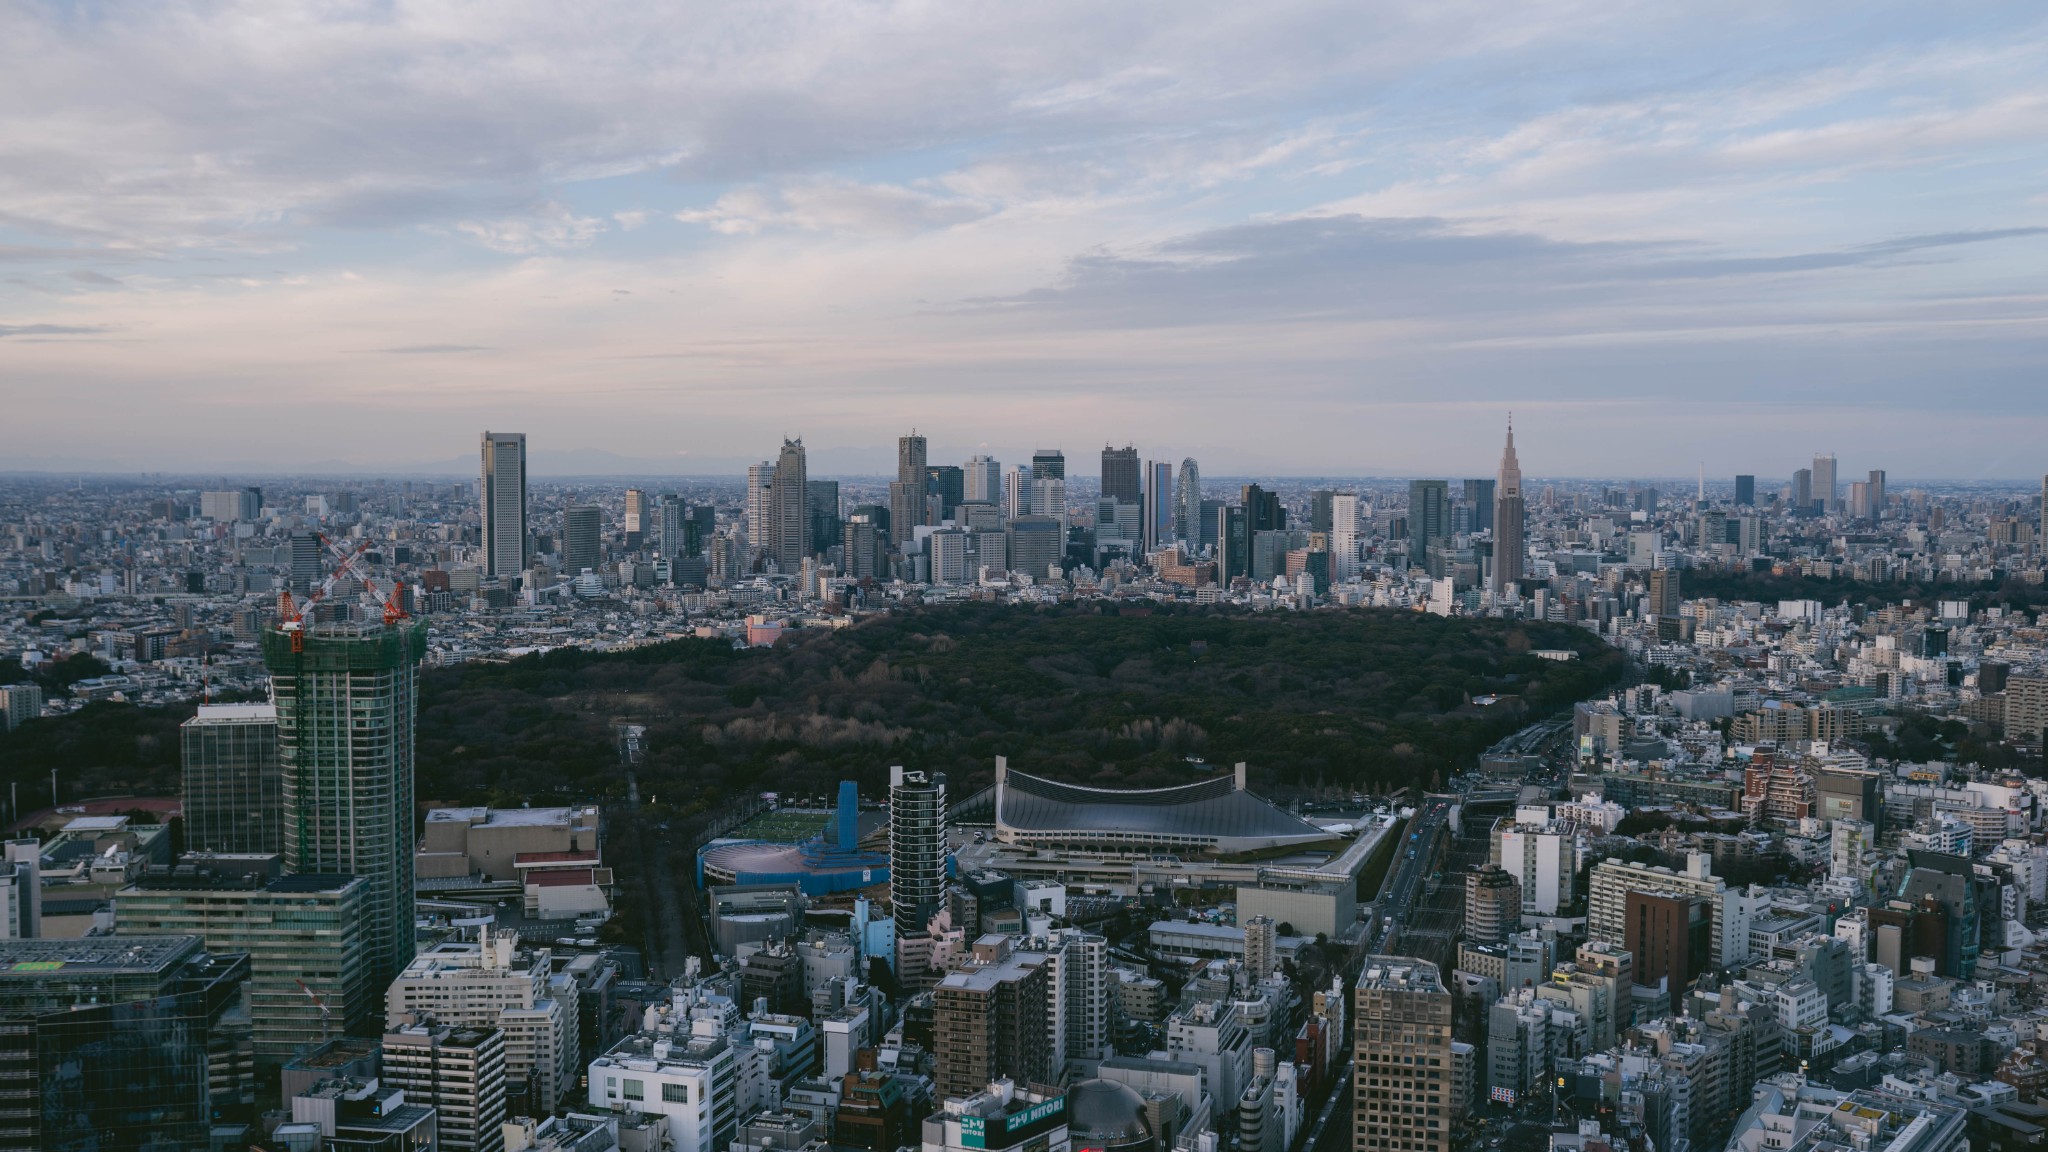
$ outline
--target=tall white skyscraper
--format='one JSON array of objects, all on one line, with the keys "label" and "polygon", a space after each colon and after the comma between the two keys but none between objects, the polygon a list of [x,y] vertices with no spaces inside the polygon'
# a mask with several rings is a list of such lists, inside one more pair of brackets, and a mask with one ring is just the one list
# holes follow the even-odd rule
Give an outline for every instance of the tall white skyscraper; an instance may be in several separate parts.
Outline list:
[{"label": "tall white skyscraper", "polygon": [[1335,493],[1331,499],[1331,527],[1329,543],[1333,581],[1345,581],[1356,577],[1360,573],[1359,510],[1359,497],[1353,493]]},{"label": "tall white skyscraper", "polygon": [[484,575],[511,578],[523,572],[529,559],[529,543],[526,440],[525,434],[486,432],[482,433],[480,487]]},{"label": "tall white skyscraper", "polygon": [[769,546],[771,514],[769,504],[775,465],[772,461],[749,465],[745,498],[746,529],[751,544],[763,547]]},{"label": "tall white skyscraper", "polygon": [[1839,509],[1837,461],[1833,454],[1818,454],[1814,457],[1812,471],[1812,499],[1826,511],[1835,511]]},{"label": "tall white skyscraper", "polygon": [[1034,514],[1032,475],[1031,468],[1018,465],[1005,474],[1004,501],[1006,516],[1011,519]]},{"label": "tall white skyscraper", "polygon": [[976,455],[968,461],[963,471],[963,499],[968,502],[1000,503],[1003,498],[1001,467],[998,461],[986,455]]}]

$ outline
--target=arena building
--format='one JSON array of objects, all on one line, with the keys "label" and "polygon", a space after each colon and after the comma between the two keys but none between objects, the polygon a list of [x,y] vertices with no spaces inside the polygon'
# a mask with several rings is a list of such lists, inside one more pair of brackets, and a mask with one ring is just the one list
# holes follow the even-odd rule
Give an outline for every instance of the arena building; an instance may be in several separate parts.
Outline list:
[{"label": "arena building", "polygon": [[995,837],[1001,843],[1023,847],[1104,854],[1143,855],[1163,852],[1223,856],[1335,841],[1338,836],[1245,791],[1246,765],[1238,763],[1233,773],[1189,784],[1157,789],[1109,789],[1066,784],[1008,770],[1004,757],[997,758],[994,809]]},{"label": "arena building", "polygon": [[699,885],[795,885],[805,896],[818,896],[887,883],[891,875],[887,851],[862,851],[859,846],[859,818],[857,790],[854,781],[842,781],[838,806],[825,830],[817,836],[796,844],[759,840],[714,840],[699,851],[698,860]]}]

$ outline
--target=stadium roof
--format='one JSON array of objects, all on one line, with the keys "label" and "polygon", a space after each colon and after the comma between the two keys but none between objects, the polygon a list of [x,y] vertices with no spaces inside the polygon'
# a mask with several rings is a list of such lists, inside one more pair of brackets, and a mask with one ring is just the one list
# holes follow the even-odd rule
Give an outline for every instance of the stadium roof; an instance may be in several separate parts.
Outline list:
[{"label": "stadium roof", "polygon": [[1331,839],[1332,834],[1242,789],[1242,772],[1164,789],[1109,789],[1067,784],[1006,770],[999,773],[995,823],[1005,838],[1036,840],[1057,837],[1098,837],[1127,844],[1152,843],[1162,846],[1198,847],[1221,852],[1236,852]]}]

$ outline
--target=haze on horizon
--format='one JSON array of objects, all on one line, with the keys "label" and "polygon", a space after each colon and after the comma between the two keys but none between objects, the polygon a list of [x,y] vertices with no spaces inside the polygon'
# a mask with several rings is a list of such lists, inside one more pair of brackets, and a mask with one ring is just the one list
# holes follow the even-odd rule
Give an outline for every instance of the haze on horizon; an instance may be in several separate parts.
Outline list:
[{"label": "haze on horizon", "polygon": [[17,4],[0,11],[0,470],[109,467],[185,472],[283,470],[311,460],[408,471],[470,456],[484,427],[528,432],[536,455],[590,448],[641,461],[764,459],[789,434],[838,471],[883,473],[912,425],[941,451],[1016,460],[1038,444],[1062,446],[1084,471],[1098,442],[1134,443],[1150,458],[1197,457],[1206,474],[1487,475],[1510,408],[1531,475],[1783,476],[1820,450],[1897,477],[2039,477],[2048,440],[2048,15],[2027,3],[1263,4],[623,4]]}]

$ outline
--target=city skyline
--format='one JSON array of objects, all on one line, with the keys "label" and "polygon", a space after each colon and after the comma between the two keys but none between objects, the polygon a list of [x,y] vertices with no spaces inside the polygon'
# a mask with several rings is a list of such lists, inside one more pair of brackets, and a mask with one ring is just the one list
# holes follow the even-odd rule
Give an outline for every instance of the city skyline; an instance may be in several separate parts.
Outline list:
[{"label": "city skyline", "polygon": [[[2028,6],[1986,4],[1963,18],[1909,6],[1659,6],[1638,10],[1301,6],[1276,11],[846,8],[811,16],[618,10],[588,23],[514,4],[461,20],[419,9],[108,9],[88,19],[28,6],[0,17],[0,262],[0,468],[260,471],[335,459],[383,473],[445,460],[478,426],[544,429],[560,444],[644,460],[726,459],[730,447],[830,428],[841,443],[815,442],[822,472],[886,472],[888,441],[914,420],[943,459],[963,459],[989,433],[1088,451],[1095,436],[1203,459],[1217,475],[1481,474],[1490,454],[1475,434],[1511,406],[1546,452],[1531,474],[1645,476],[1698,460],[1762,476],[1831,442],[1845,463],[1881,458],[1895,477],[2000,478],[2039,474],[2043,309],[2032,285],[2048,232],[2037,195],[2047,37]],[[859,468],[823,459],[858,447]]]}]

